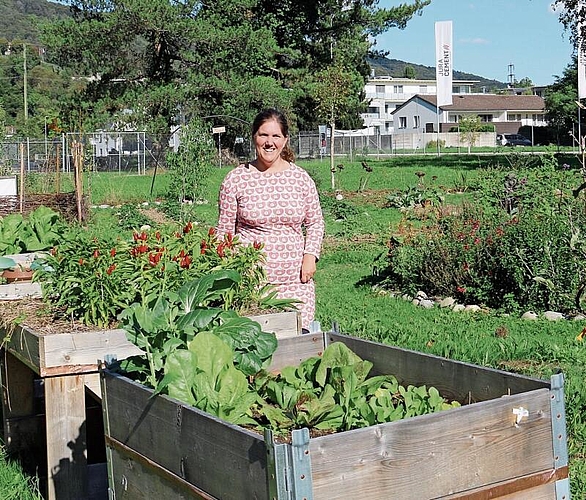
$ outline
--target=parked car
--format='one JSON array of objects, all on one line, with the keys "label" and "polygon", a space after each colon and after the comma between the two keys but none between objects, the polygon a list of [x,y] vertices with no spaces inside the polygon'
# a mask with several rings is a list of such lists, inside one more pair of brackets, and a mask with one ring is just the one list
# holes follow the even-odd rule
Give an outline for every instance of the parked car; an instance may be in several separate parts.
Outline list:
[{"label": "parked car", "polygon": [[532,142],[525,137],[519,134],[499,134],[496,136],[497,144],[505,146],[531,146]]}]

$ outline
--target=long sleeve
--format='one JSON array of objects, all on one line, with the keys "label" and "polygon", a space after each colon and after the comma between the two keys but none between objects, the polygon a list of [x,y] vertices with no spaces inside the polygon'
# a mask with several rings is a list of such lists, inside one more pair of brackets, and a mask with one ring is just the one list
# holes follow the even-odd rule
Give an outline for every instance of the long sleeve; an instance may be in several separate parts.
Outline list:
[{"label": "long sleeve", "polygon": [[319,201],[319,196],[314,182],[309,177],[309,188],[307,194],[305,219],[304,223],[306,230],[306,235],[304,253],[315,255],[319,260],[325,225],[321,208]]},{"label": "long sleeve", "polygon": [[237,208],[237,199],[232,184],[230,175],[227,175],[221,185],[219,193],[219,217],[216,229],[219,237],[223,236],[227,233],[235,234],[236,230]]}]

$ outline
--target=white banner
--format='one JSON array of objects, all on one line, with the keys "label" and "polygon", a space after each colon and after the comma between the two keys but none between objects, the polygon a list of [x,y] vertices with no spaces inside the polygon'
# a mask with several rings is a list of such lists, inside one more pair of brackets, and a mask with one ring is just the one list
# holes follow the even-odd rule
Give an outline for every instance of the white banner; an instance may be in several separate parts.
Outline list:
[{"label": "white banner", "polygon": [[[578,73],[578,99],[586,98],[586,55],[584,52],[586,49],[585,43],[582,36],[583,24],[582,22],[579,22],[577,27],[578,45],[577,65]],[[584,6],[582,0],[578,4],[579,14]]]},{"label": "white banner", "polygon": [[441,21],[435,23],[436,65],[437,106],[452,105],[453,56],[452,33],[452,21]]}]

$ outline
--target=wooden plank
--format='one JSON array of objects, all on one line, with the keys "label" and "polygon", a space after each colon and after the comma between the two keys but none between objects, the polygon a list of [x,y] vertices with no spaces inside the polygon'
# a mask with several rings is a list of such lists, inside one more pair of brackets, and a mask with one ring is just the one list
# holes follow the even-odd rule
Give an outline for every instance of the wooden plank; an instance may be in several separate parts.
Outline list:
[{"label": "wooden plank", "polygon": [[[527,496],[530,491],[534,496],[540,490],[545,494],[546,491],[555,491],[555,483],[556,481],[568,478],[568,467],[566,466],[559,469],[548,470],[520,477],[494,484],[489,484],[477,489],[446,496],[441,498],[444,500],[484,500],[492,498],[535,498]],[[546,498],[553,498],[552,495]]]},{"label": "wooden plank", "polygon": [[39,374],[39,367],[41,363],[40,359],[39,342],[39,335],[19,325],[15,325],[8,330],[4,328],[0,329],[1,335],[6,338],[5,345],[5,349],[15,356],[30,368]]},{"label": "wooden plank", "polygon": [[435,386],[444,397],[464,403],[489,400],[509,394],[515,394],[550,387],[549,381],[537,379],[430,355],[342,335],[328,333],[329,342],[342,341],[358,355],[374,363],[371,375],[384,374],[392,374],[403,384]]},{"label": "wooden plank", "polygon": [[[262,436],[237,426],[232,425],[196,409],[182,404],[166,396],[151,398],[152,391],[123,377],[105,371],[102,383],[102,389],[106,435],[122,443],[140,454],[150,458],[159,465],[213,496],[227,500],[248,500],[252,498],[268,498],[266,471],[266,450]],[[114,476],[119,477],[119,471],[114,470]]]},{"label": "wooden plank", "polygon": [[82,371],[98,370],[98,360],[103,360],[106,355],[114,355],[120,360],[130,356],[143,354],[140,349],[127,340],[125,331],[121,329],[47,335],[43,337],[44,343],[44,365],[41,370],[45,375],[59,373],[51,368],[59,369],[63,366],[63,373],[68,373],[68,368],[77,372],[76,367],[81,367]]},{"label": "wooden plank", "polygon": [[263,331],[274,333],[278,339],[301,335],[301,317],[299,312],[293,311],[286,311],[288,312],[273,313],[269,314],[249,316],[249,318],[259,323],[263,329]]},{"label": "wooden plank", "polygon": [[321,355],[324,349],[324,333],[307,334],[289,338],[281,339],[279,341],[277,349],[273,355],[271,364],[269,369],[274,372],[280,370],[284,367],[297,365],[302,361],[310,357]]},{"label": "wooden plank", "polygon": [[33,402],[34,400],[34,372],[27,366],[22,363],[10,353],[3,350],[1,352],[1,369],[2,393],[2,414],[5,419],[17,417],[29,416],[34,414]]},{"label": "wooden plank", "polygon": [[[337,498],[414,498],[421,499],[436,498],[554,468],[550,407],[550,393],[546,388],[528,393],[505,397],[438,413],[312,439],[310,449],[315,500]],[[513,408],[527,408],[530,414],[516,426]]]},{"label": "wooden plank", "polygon": [[180,477],[163,468],[155,462],[139,454],[115,441],[109,440],[107,444],[111,451],[110,457],[112,464],[112,468],[115,473],[111,486],[116,500],[135,499],[140,498],[186,500],[191,499],[212,500],[215,498],[202,492]]},{"label": "wooden plank", "polygon": [[23,298],[42,298],[41,284],[36,282],[14,282],[0,285],[0,300],[19,300]]},{"label": "wooden plank", "polygon": [[85,392],[83,380],[83,376],[79,375],[45,378],[45,396],[48,482],[47,493],[49,500],[79,500],[88,496],[85,413]]},{"label": "wooden plank", "polygon": [[113,355],[120,359],[124,359],[130,356],[143,354],[140,349],[127,340],[124,330],[118,329],[87,332],[75,332],[44,335],[21,326],[16,326],[6,345],[7,349],[43,377],[98,371],[98,359],[103,360],[107,354]]},{"label": "wooden plank", "polygon": [[84,381],[84,385],[91,395],[96,401],[101,402],[101,396],[100,373],[89,373],[83,375]]},{"label": "wooden plank", "polygon": [[[498,497],[498,500],[553,500],[557,498],[555,484],[551,483],[549,484],[543,485],[508,495]],[[486,500],[488,500],[492,497],[485,497]],[[565,499],[569,500],[569,498]]]}]

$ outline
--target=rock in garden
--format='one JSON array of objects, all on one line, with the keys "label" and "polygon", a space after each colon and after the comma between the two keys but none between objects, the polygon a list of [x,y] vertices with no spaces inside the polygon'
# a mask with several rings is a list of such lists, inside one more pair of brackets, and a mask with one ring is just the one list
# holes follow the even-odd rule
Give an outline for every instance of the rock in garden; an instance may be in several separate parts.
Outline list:
[{"label": "rock in garden", "polygon": [[478,312],[482,310],[480,306],[478,305],[466,305],[464,309],[465,311],[470,312]]},{"label": "rock in garden", "polygon": [[442,308],[450,308],[454,306],[456,301],[453,297],[446,297],[439,302],[439,307]]},{"label": "rock in garden", "polygon": [[564,315],[562,313],[558,312],[550,311],[545,311],[544,316],[547,320],[552,321],[556,321],[562,319],[564,319]]},{"label": "rock in garden", "polygon": [[416,298],[424,300],[424,299],[428,299],[428,297],[426,293],[422,291],[418,291],[416,295]]},{"label": "rock in garden", "polygon": [[435,302],[431,300],[427,299],[423,299],[419,301],[419,306],[424,308],[429,309],[433,308],[435,306]]},{"label": "rock in garden", "polygon": [[521,319],[528,320],[536,320],[538,319],[538,315],[535,312],[531,311],[526,311],[521,317]]},{"label": "rock in garden", "polygon": [[455,304],[453,308],[451,309],[455,312],[460,312],[465,310],[465,306],[461,304]]}]

